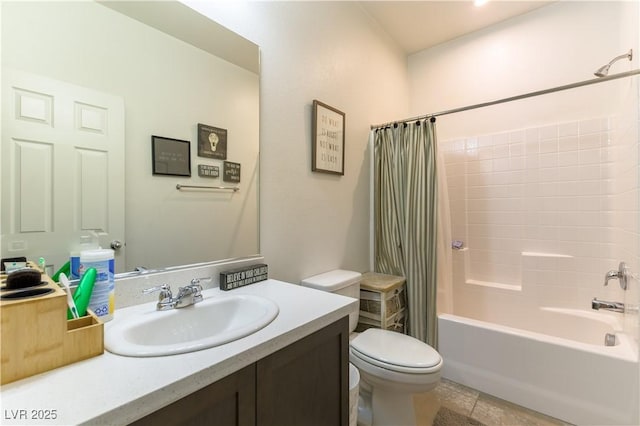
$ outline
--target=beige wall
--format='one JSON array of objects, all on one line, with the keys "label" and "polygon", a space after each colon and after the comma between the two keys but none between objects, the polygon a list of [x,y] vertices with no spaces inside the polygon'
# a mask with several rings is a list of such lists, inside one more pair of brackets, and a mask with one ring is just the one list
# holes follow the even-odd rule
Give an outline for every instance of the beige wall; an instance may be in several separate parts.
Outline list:
[{"label": "beige wall", "polygon": [[[594,78],[593,72],[612,58],[633,48],[635,53],[640,44],[638,29],[636,2],[618,2],[560,1],[477,32],[410,56],[408,62],[411,90],[411,115],[425,114],[503,98]],[[506,129],[545,125],[551,121],[573,121],[605,115],[616,110],[620,100],[617,95],[612,97],[610,86],[600,85],[541,97],[440,117],[438,121],[438,132],[440,140],[499,132]],[[634,55],[634,62],[622,61],[611,68],[611,73],[626,71],[639,66],[638,56]]]},{"label": "beige wall", "polygon": [[[260,213],[261,217],[261,251],[270,267],[270,276],[296,283],[302,278],[331,269],[342,268],[364,272],[369,269],[369,174],[368,143],[369,125],[407,114],[408,96],[405,57],[374,24],[355,2],[222,2],[196,4],[215,20],[259,45],[261,50],[261,159]],[[311,172],[311,104],[315,98],[346,113],[346,146],[345,175],[341,177]]]}]

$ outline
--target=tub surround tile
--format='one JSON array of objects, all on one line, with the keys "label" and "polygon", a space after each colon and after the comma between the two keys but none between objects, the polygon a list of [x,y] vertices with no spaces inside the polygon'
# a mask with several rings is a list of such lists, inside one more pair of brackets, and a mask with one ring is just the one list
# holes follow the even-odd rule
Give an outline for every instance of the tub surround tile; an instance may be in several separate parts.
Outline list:
[{"label": "tub surround tile", "polygon": [[[451,207],[452,232],[467,243],[471,260],[458,275],[463,281],[454,281],[454,286],[469,279],[520,284],[524,288],[533,285],[553,285],[601,291],[601,259],[616,261],[637,257],[637,247],[633,245],[638,233],[637,216],[638,208],[637,125],[635,116],[629,119],[600,117],[478,136],[442,143],[452,150],[445,153],[456,170],[447,170],[448,178],[456,177],[455,185],[449,182],[449,190],[455,200]],[[517,254],[523,251],[553,251],[586,259],[589,269],[571,268],[559,262],[556,269],[525,268],[518,262],[504,262],[509,253]],[[508,225],[523,231],[518,237],[506,237],[495,230],[495,225]],[[508,188],[520,184],[519,190],[511,194],[504,193]],[[633,234],[631,238],[619,235],[621,231]],[[503,263],[512,265],[511,269],[504,268]]]}]

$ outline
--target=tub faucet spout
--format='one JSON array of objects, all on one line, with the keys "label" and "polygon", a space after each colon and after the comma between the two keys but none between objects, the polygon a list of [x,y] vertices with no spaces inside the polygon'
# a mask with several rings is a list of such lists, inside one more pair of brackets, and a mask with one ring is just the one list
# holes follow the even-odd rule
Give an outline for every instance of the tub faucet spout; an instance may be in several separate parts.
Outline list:
[{"label": "tub faucet spout", "polygon": [[592,303],[592,309],[597,310],[601,309],[610,311],[614,312],[625,313],[625,307],[624,303],[616,302],[611,302],[600,300],[593,298]]}]

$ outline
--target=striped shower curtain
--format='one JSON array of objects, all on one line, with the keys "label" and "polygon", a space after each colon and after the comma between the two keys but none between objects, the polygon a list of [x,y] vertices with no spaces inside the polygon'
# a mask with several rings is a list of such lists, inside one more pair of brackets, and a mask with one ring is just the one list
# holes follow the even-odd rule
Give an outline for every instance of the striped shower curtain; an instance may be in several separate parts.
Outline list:
[{"label": "striped shower curtain", "polygon": [[374,208],[375,224],[374,259],[376,272],[402,276],[406,277],[408,309],[408,334],[436,347],[437,343],[437,318],[436,305],[437,283],[437,213],[436,141],[435,132],[435,120],[425,120],[374,130]]}]

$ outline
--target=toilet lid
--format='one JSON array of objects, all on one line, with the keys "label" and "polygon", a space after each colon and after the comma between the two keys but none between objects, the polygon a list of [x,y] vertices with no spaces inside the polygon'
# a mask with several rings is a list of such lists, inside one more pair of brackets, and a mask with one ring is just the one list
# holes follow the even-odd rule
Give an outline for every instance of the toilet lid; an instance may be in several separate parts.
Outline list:
[{"label": "toilet lid", "polygon": [[392,331],[370,328],[356,337],[350,344],[354,355],[385,368],[409,372],[414,369],[416,373],[427,372],[442,363],[442,359],[438,352],[427,344],[413,337]]}]

